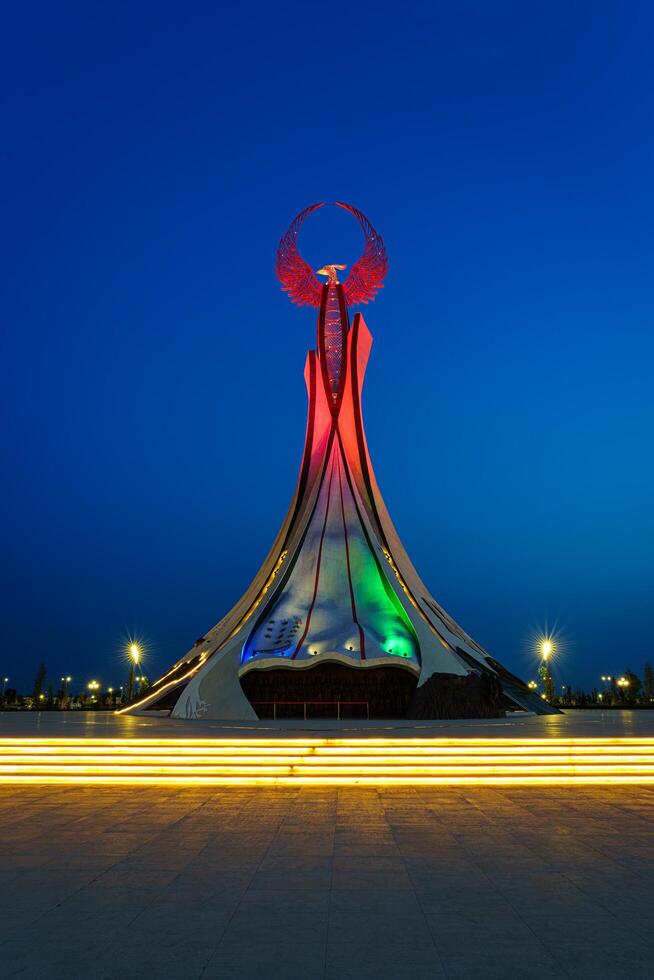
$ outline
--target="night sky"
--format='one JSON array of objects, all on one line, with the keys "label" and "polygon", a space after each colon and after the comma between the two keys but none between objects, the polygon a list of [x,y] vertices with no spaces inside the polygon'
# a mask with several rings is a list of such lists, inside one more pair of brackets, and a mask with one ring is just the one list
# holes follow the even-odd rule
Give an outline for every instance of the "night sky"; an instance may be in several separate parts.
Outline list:
[{"label": "night sky", "polygon": [[[556,683],[592,685],[601,673],[636,670],[652,657],[653,566],[654,156],[654,10],[650,3],[498,2],[309,4],[284,2],[262,4],[24,3],[5,8],[0,55],[2,209],[1,262],[3,453],[1,671],[27,690],[42,659],[52,678],[72,673],[75,687],[93,678],[115,685],[125,676],[121,649],[128,635],[139,635],[149,647],[146,671],[153,678],[218,621],[247,586],[272,542],[294,490],[305,428],[304,358],[315,337],[315,313],[291,306],[274,276],[274,249],[295,213],[316,200],[346,200],[365,211],[386,240],[391,265],[385,289],[364,314],[375,339],[363,398],[367,433],[378,480],[400,535],[421,576],[449,612],[496,657],[527,679],[535,675],[533,637],[547,625],[561,634]],[[363,238],[353,219],[333,207],[307,222],[299,244],[313,265],[357,259]]]}]

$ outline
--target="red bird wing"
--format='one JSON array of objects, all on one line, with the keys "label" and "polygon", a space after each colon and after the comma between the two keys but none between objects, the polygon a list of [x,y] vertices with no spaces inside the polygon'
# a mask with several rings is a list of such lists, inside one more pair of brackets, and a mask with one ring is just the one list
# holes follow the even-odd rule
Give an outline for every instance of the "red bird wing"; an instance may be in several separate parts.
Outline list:
[{"label": "red bird wing", "polygon": [[297,246],[297,238],[300,228],[306,217],[322,206],[324,201],[308,207],[298,214],[280,241],[276,258],[276,272],[284,290],[296,304],[320,307],[322,284],[316,277],[310,266],[301,258]]},{"label": "red bird wing", "polygon": [[383,281],[388,269],[388,261],[385,246],[383,240],[363,213],[354,207],[342,202],[336,202],[337,205],[350,212],[360,224],[365,234],[366,242],[362,256],[353,266],[349,275],[343,287],[346,304],[352,306],[369,302],[383,286]]}]

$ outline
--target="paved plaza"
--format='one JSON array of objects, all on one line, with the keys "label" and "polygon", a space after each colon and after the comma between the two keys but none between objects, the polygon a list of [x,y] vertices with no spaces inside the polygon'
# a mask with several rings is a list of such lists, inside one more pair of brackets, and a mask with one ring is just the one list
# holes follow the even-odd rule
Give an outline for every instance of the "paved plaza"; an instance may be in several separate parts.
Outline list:
[{"label": "paved plaza", "polygon": [[216,739],[294,737],[302,736],[355,738],[366,737],[471,739],[594,738],[654,738],[654,710],[569,710],[556,715],[536,716],[522,712],[509,713],[504,718],[457,720],[352,720],[348,721],[320,720],[237,721],[227,722],[171,719],[166,712],[135,716],[118,715],[110,711],[0,712],[0,738],[61,738]]},{"label": "paved plaza", "polygon": [[440,978],[652,978],[654,966],[654,787],[463,788],[209,788],[3,786],[0,798],[1,878],[0,975],[25,978],[258,978],[433,980]]}]

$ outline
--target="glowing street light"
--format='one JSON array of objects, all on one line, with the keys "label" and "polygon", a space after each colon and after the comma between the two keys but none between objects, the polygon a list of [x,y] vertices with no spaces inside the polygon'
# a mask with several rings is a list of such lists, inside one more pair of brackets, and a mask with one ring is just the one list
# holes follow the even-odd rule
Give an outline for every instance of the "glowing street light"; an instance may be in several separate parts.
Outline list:
[{"label": "glowing street light", "polygon": [[100,682],[96,680],[91,680],[87,685],[88,690],[91,692],[91,701],[93,704],[96,700],[95,693],[101,688]]},{"label": "glowing street light", "polygon": [[6,686],[10,679],[8,676],[3,677],[2,696],[3,701],[4,699],[6,690]]},{"label": "glowing street light", "polygon": [[620,700],[622,701],[627,694],[628,689],[630,685],[630,681],[628,677],[623,675],[615,679],[615,683],[619,691]]},{"label": "glowing street light", "polygon": [[554,650],[554,643],[550,637],[543,637],[539,644],[539,646],[542,662],[538,672],[543,684],[543,695],[546,700],[551,703],[554,696],[554,685],[549,662]]},{"label": "glowing street light", "polygon": [[141,654],[140,646],[135,642],[129,643],[128,652],[130,660],[130,668],[129,673],[127,698],[128,702],[132,700],[135,677],[135,669],[140,662]]}]

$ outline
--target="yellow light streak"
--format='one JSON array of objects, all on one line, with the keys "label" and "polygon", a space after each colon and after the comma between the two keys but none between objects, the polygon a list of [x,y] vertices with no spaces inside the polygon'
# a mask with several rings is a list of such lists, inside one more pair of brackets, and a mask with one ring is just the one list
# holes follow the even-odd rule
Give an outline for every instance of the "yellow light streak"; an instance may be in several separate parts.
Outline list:
[{"label": "yellow light streak", "polygon": [[534,760],[528,758],[510,759],[493,757],[483,760],[469,760],[462,757],[454,760],[391,760],[384,758],[354,761],[346,758],[324,761],[279,757],[242,760],[232,759],[201,761],[191,758],[178,760],[165,758],[161,759],[136,758],[129,761],[88,757],[75,757],[57,762],[36,757],[27,757],[0,761],[0,772],[21,772],[36,769],[40,771],[70,771],[71,775],[79,775],[91,769],[106,771],[143,772],[149,771],[170,774],[186,771],[217,774],[238,771],[243,773],[264,772],[283,769],[297,773],[366,772],[386,771],[390,773],[441,773],[463,771],[487,772],[496,770],[524,773],[539,771],[582,771],[600,769],[604,771],[627,768],[654,773],[654,757],[645,760],[640,757],[627,756],[608,764],[594,757],[582,757],[571,759],[549,758]]},{"label": "yellow light streak", "polygon": [[654,766],[654,757],[637,755],[614,756],[609,760],[591,756],[543,756],[531,757],[526,755],[517,757],[495,756],[479,758],[462,756],[452,757],[355,757],[317,758],[278,756],[256,757],[175,757],[73,756],[66,757],[38,756],[3,757],[0,761],[0,770],[9,766],[18,769],[23,766],[36,765],[45,769],[51,766],[67,766],[74,772],[85,766],[106,767],[120,767],[126,771],[135,767],[166,768],[171,770],[190,766],[198,769],[215,771],[235,766],[252,771],[270,766],[302,767],[308,771],[334,770],[338,767],[365,768],[384,767],[395,770],[402,768],[451,771],[462,765],[480,770],[499,765],[510,766],[523,772],[529,767],[562,766],[566,767],[593,766],[604,769],[617,765],[639,766],[643,771]]},{"label": "yellow light streak", "polygon": [[628,751],[617,749],[600,749],[587,746],[572,750],[563,747],[548,749],[544,747],[528,751],[512,751],[507,748],[494,751],[487,747],[474,752],[456,749],[400,751],[389,753],[384,751],[346,750],[331,751],[325,750],[286,750],[228,749],[168,750],[161,748],[152,751],[133,749],[100,749],[67,747],[63,749],[48,748],[40,751],[16,747],[0,753],[0,765],[3,761],[60,759],[68,761],[76,759],[119,760],[129,762],[154,760],[158,762],[166,761],[170,764],[179,764],[185,761],[212,762],[230,761],[236,758],[242,759],[244,764],[264,764],[272,759],[282,759],[291,762],[302,761],[310,765],[347,763],[356,758],[369,765],[380,759],[389,764],[392,760],[402,764],[447,764],[461,760],[476,760],[485,764],[492,761],[537,760],[541,763],[579,759],[601,764],[608,759],[632,759],[639,762],[654,764],[654,751],[648,748],[630,747]]},{"label": "yellow light streak", "polygon": [[315,748],[347,747],[364,749],[385,747],[395,749],[420,746],[441,748],[451,746],[467,750],[472,746],[481,747],[503,746],[517,748],[558,745],[563,746],[599,746],[648,745],[654,747],[654,737],[586,738],[502,738],[375,738],[306,738],[302,737],[206,738],[148,738],[127,736],[122,738],[0,738],[0,749],[13,746],[23,748],[28,744],[42,748],[48,746],[59,747],[66,746],[149,747],[182,748],[186,746],[214,748],[224,746],[231,748],[267,746],[273,748],[292,746]]},{"label": "yellow light streak", "polygon": [[20,777],[0,775],[0,784],[51,784],[70,785],[74,783],[86,785],[96,784],[113,785],[148,785],[221,786],[226,785],[245,786],[264,785],[295,786],[300,785],[323,786],[355,785],[359,786],[440,785],[450,786],[465,785],[494,786],[571,785],[654,784],[654,776],[601,774],[589,776],[575,775],[531,776],[527,780],[520,776],[441,776],[379,777],[333,776],[312,778],[308,780],[299,779],[295,776],[217,776],[208,778],[194,777],[169,777],[164,780],[143,776],[108,776],[88,775],[82,780],[75,780],[67,776],[46,776],[28,774]]}]

